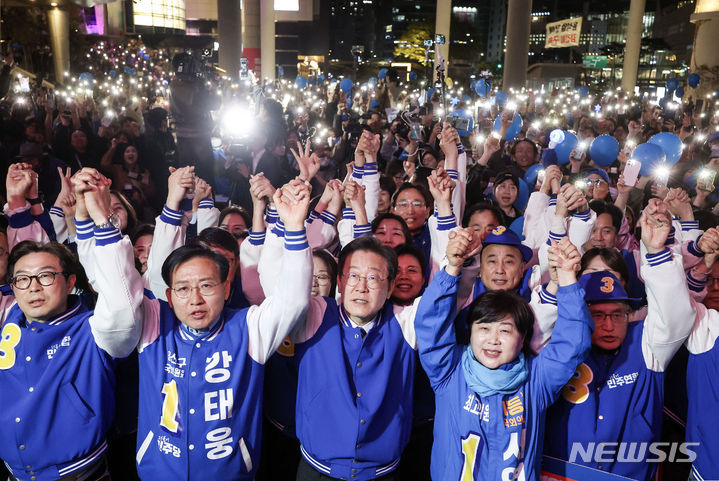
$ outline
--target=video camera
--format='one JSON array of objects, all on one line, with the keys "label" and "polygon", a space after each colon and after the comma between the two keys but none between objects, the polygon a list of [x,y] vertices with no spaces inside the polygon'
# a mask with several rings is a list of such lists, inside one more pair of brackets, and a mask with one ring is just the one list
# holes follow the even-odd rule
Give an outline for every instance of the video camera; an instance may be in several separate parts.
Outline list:
[{"label": "video camera", "polygon": [[206,64],[205,61],[209,56],[203,54],[199,59],[191,53],[184,52],[174,55],[172,62],[173,70],[177,78],[185,80],[216,80],[217,76],[212,66]]}]

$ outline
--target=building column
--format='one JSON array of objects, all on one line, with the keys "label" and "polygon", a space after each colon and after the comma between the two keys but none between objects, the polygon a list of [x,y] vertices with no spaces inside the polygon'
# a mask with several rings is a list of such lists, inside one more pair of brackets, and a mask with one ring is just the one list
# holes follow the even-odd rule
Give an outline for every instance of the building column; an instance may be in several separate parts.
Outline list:
[{"label": "building column", "polygon": [[228,75],[233,79],[239,78],[240,59],[242,56],[242,19],[241,0],[217,0],[218,24],[219,56],[219,63],[220,67],[227,71]]},{"label": "building column", "polygon": [[[435,34],[441,34],[445,35],[445,44],[441,45],[435,45],[435,49],[439,48],[441,55],[445,60],[445,74],[446,76],[449,60],[449,48],[451,39],[450,34],[451,23],[452,1],[450,0],[437,0],[436,7]],[[435,71],[431,77],[435,79],[436,69],[438,65],[439,56],[435,54]]]},{"label": "building column", "polygon": [[622,75],[622,90],[632,94],[637,83],[637,77],[641,43],[643,28],[643,19],[645,8],[645,0],[631,0],[630,6],[623,66]]},{"label": "building column", "polygon": [[690,21],[695,24],[695,31],[694,42],[690,64],[690,72],[699,74],[701,78],[699,86],[695,89],[689,87],[685,89],[689,98],[697,99],[702,98],[707,94],[712,94],[719,86],[719,76],[716,72],[719,65],[719,27],[719,1],[713,0],[697,0],[695,11],[690,17]]},{"label": "building column", "polygon": [[504,71],[502,89],[507,90],[511,88],[520,89],[526,86],[531,20],[532,0],[509,0],[507,10],[506,37],[506,49],[504,59]]},{"label": "building column", "polygon": [[69,14],[67,10],[59,7],[53,7],[48,12],[48,19],[55,74],[55,79],[57,83],[64,84],[65,80],[64,73],[70,71],[69,47]]},{"label": "building column", "polygon": [[242,56],[247,57],[249,69],[253,70],[256,76],[260,77],[261,73],[260,68],[261,63],[260,42],[260,0],[242,0],[241,25],[242,45]]},{"label": "building column", "polygon": [[261,66],[262,78],[266,79],[274,80],[276,75],[275,31],[275,19],[274,0],[261,0],[260,13],[261,35]]}]

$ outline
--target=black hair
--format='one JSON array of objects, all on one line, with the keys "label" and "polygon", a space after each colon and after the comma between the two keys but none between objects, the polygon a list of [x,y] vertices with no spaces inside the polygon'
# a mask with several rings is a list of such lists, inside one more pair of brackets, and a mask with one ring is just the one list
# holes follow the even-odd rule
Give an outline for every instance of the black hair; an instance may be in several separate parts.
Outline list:
[{"label": "black hair", "polygon": [[392,206],[395,206],[397,197],[404,191],[412,189],[417,190],[424,199],[427,207],[431,207],[433,204],[433,199],[427,188],[420,184],[410,183],[406,182],[401,185],[393,195],[391,201]]},{"label": "black hair", "polygon": [[392,178],[381,174],[379,182],[380,190],[383,190],[389,193],[390,197],[393,195],[397,188]]},{"label": "black hair", "polygon": [[76,278],[75,287],[78,291],[91,295],[93,294],[89,281],[83,267],[76,256],[65,246],[57,242],[42,243],[28,240],[19,243],[12,248],[8,260],[8,265],[7,272],[10,283],[13,276],[16,263],[24,256],[35,253],[47,253],[53,255],[58,258],[61,270],[68,276],[74,274]]},{"label": "black hair", "polygon": [[403,244],[394,248],[398,258],[403,255],[410,255],[416,258],[419,263],[420,264],[423,278],[427,278],[427,269],[426,256],[422,250],[412,245],[407,244]]},{"label": "black hair", "polygon": [[252,221],[251,217],[247,210],[243,207],[234,205],[229,205],[231,206],[226,207],[221,211],[219,216],[218,225],[221,225],[224,218],[231,214],[237,214],[241,216],[245,222],[248,229],[250,228]]},{"label": "black hair", "polygon": [[376,238],[372,236],[363,236],[354,240],[345,246],[340,253],[338,264],[338,271],[341,276],[344,271],[344,266],[349,256],[354,253],[360,251],[365,251],[372,252],[384,258],[386,262],[388,274],[387,281],[392,281],[396,276],[398,265],[397,256],[395,252],[392,248],[385,246]]},{"label": "black hair", "polygon": [[405,173],[403,165],[403,162],[397,159],[392,161],[388,163],[385,169],[385,177],[392,179],[395,175],[400,174],[404,175]]},{"label": "black hair", "polygon": [[216,246],[231,252],[237,259],[239,256],[239,247],[236,238],[227,230],[217,227],[207,227],[192,241],[199,242],[203,242],[211,248]]},{"label": "black hair", "polygon": [[329,273],[331,283],[329,297],[335,297],[336,293],[336,285],[338,269],[337,261],[331,253],[325,249],[314,249],[312,252],[313,257],[316,257],[323,261],[326,266]]},{"label": "black hair", "polygon": [[587,250],[581,258],[580,269],[577,275],[580,276],[584,273],[589,263],[596,257],[600,257],[605,264],[620,275],[623,284],[628,285],[630,279],[627,265],[619,250],[612,248],[595,247]]},{"label": "black hair", "polygon": [[520,139],[513,143],[510,149],[510,153],[512,157],[514,157],[516,152],[517,147],[520,143],[525,142],[529,143],[531,146],[533,150],[534,154],[534,158],[536,158],[538,154],[539,153],[538,148],[535,142],[529,139],[525,138],[521,139]]},{"label": "black hair", "polygon": [[226,282],[229,271],[229,264],[226,258],[220,254],[200,245],[186,245],[174,250],[165,260],[162,267],[162,277],[164,281],[168,286],[172,286],[172,276],[174,272],[178,267],[186,262],[195,258],[205,258],[213,261],[218,267],[221,282]]},{"label": "black hair", "polygon": [[374,235],[383,221],[389,219],[394,220],[400,223],[405,239],[405,244],[409,244],[412,243],[412,236],[410,231],[406,223],[403,218],[396,214],[389,212],[391,213],[386,213],[377,215],[373,220],[371,224],[371,231]]},{"label": "black hair", "polygon": [[120,192],[116,190],[111,190],[110,193],[116,196],[125,209],[127,213],[127,224],[124,230],[126,232],[133,232],[138,224],[138,220],[136,212],[134,208],[128,200],[125,195]]},{"label": "black hair", "polygon": [[506,291],[487,291],[474,300],[470,306],[467,317],[467,323],[470,330],[473,323],[489,323],[498,322],[510,317],[514,322],[515,326],[524,339],[523,348],[525,355],[531,353],[530,344],[533,335],[534,315],[527,302],[517,294]]},{"label": "black hair", "polygon": [[491,212],[497,222],[497,226],[501,224],[503,218],[502,214],[500,210],[496,205],[486,201],[482,201],[474,204],[467,209],[462,220],[462,226],[466,228],[468,226],[472,216],[473,215],[478,212],[482,212],[487,211]]},{"label": "black hair", "polygon": [[151,224],[141,224],[131,233],[130,238],[132,244],[134,245],[142,236],[149,235],[154,235],[155,226]]},{"label": "black hair", "polygon": [[613,204],[600,200],[594,200],[589,203],[590,207],[598,216],[605,213],[610,215],[612,219],[612,223],[615,228],[617,234],[620,231],[623,218],[623,214],[621,210]]}]

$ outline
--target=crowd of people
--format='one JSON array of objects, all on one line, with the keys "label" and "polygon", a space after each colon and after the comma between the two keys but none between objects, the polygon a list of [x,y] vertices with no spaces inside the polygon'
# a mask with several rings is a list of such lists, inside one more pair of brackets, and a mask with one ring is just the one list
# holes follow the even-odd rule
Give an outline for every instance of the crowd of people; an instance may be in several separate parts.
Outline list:
[{"label": "crowd of people", "polygon": [[719,163],[719,116],[712,96],[699,102],[666,97],[562,88],[503,92],[483,85],[426,88],[387,69],[364,84],[321,76],[253,85],[215,76],[197,58],[102,42],[88,54],[87,72],[60,89],[21,86],[8,56],[0,73],[0,161],[5,179],[5,220],[0,237],[0,410],[0,454],[11,480],[405,480],[534,480],[560,473],[542,459],[565,461],[578,479],[719,480],[719,449],[715,444],[719,319],[719,198],[715,193]]}]

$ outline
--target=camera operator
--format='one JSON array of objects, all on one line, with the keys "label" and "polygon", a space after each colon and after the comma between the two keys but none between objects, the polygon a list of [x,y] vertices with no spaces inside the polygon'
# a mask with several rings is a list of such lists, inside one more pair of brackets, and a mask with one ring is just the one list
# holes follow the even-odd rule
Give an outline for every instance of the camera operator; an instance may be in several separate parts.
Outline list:
[{"label": "camera operator", "polygon": [[178,167],[194,165],[197,176],[213,184],[215,179],[213,156],[210,137],[213,127],[213,122],[209,111],[219,109],[221,97],[215,94],[212,87],[207,85],[208,80],[212,85],[213,79],[209,78],[202,62],[191,55],[186,53],[176,54],[171,63],[176,74],[170,85],[170,111],[174,120],[177,140],[176,153]]},{"label": "camera operator", "polygon": [[272,129],[272,124],[265,123],[258,126],[250,136],[243,138],[237,143],[231,144],[225,151],[226,158],[224,176],[230,180],[232,184],[230,199],[231,203],[241,206],[252,212],[252,200],[249,194],[249,177],[262,172],[275,188],[280,187],[294,177],[295,173],[289,166],[285,157],[278,147],[284,147],[284,141],[283,133]]},{"label": "camera operator", "polygon": [[363,126],[359,122],[357,115],[350,111],[345,111],[341,116],[341,121],[342,135],[339,141],[335,145],[332,152],[332,159],[337,167],[337,178],[342,179],[347,175],[346,165],[353,161],[354,153],[363,130]]}]

